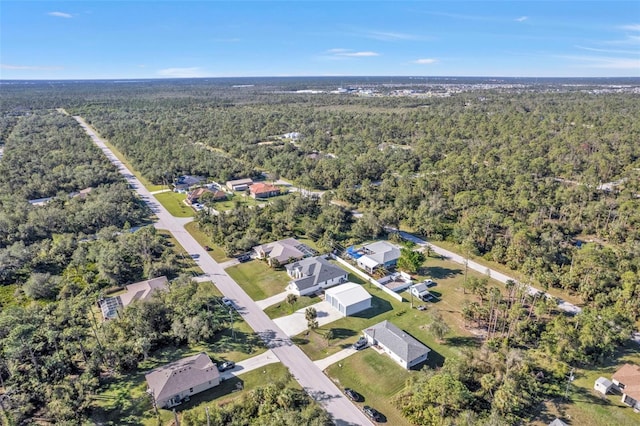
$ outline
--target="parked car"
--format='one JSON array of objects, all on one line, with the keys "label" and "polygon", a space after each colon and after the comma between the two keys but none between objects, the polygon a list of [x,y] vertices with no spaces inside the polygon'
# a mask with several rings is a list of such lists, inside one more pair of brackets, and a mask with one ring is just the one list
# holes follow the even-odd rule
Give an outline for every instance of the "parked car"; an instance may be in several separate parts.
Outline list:
[{"label": "parked car", "polygon": [[233,306],[233,301],[230,299],[226,297],[223,297],[221,300],[224,305],[231,307]]},{"label": "parked car", "polygon": [[222,372],[228,370],[233,369],[235,366],[235,362],[231,361],[226,361],[219,364],[218,365],[218,370]]},{"label": "parked car", "polygon": [[424,311],[428,308],[424,305],[420,305],[416,308],[420,311]]},{"label": "parked car", "polygon": [[427,280],[424,280],[424,284],[428,287],[432,287],[436,285],[436,284],[433,280],[429,279],[425,279]]},{"label": "parked car", "polygon": [[346,387],[344,391],[348,398],[356,402],[360,402],[364,400],[363,396],[357,392],[352,389]]},{"label": "parked car", "polygon": [[373,408],[369,406],[364,406],[363,409],[364,413],[369,417],[375,421],[377,421],[377,422],[382,420],[382,416],[380,412]]},{"label": "parked car", "polygon": [[357,350],[358,350],[362,349],[366,347],[368,343],[367,339],[364,337],[360,337],[358,341],[353,344],[353,348]]},{"label": "parked car", "polygon": [[422,296],[421,299],[422,301],[427,302],[432,302],[436,300],[435,296],[432,295],[434,294],[429,293],[427,294]]}]

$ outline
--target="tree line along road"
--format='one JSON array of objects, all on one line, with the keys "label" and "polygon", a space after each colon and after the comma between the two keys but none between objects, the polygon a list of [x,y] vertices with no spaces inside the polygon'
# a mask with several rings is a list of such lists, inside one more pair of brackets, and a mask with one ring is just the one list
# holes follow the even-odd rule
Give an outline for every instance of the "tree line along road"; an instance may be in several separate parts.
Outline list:
[{"label": "tree line along road", "polygon": [[340,390],[291,340],[255,303],[226,272],[184,228],[183,222],[172,216],[139,181],[105,144],[94,129],[90,127],[82,117],[74,116],[74,118],[124,177],[130,185],[148,205],[157,217],[156,228],[168,230],[183,248],[192,255],[206,276],[210,277],[222,294],[233,301],[238,312],[255,332],[263,339],[267,346],[290,371],[294,377],[307,393],[324,407],[337,425],[371,425],[369,419],[353,404],[346,398]]}]

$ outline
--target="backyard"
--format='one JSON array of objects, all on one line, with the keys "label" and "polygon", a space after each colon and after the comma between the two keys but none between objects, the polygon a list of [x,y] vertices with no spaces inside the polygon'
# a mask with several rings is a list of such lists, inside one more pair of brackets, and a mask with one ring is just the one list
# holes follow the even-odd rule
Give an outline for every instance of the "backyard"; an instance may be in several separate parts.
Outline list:
[{"label": "backyard", "polygon": [[227,268],[226,271],[243,289],[253,300],[262,300],[279,293],[284,292],[290,278],[284,269],[278,270],[271,268],[265,262],[258,260],[253,260]]}]

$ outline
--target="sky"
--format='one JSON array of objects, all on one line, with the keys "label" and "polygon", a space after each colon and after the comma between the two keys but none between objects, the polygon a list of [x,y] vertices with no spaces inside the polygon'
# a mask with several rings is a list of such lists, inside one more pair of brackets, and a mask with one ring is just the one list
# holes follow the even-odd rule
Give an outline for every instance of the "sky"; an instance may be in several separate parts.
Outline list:
[{"label": "sky", "polygon": [[501,76],[524,77],[640,77],[640,1],[552,0],[522,1],[426,1],[366,1],[362,0],[286,1],[162,1],[54,1],[0,0],[0,79],[122,79],[204,77],[301,76]]}]

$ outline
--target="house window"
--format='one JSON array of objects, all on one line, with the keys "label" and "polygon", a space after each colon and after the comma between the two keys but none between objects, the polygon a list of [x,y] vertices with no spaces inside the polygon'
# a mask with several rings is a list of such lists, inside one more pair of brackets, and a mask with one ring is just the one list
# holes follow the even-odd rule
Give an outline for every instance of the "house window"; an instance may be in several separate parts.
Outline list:
[{"label": "house window", "polygon": [[190,388],[189,391],[191,393],[193,393],[193,388]]}]

